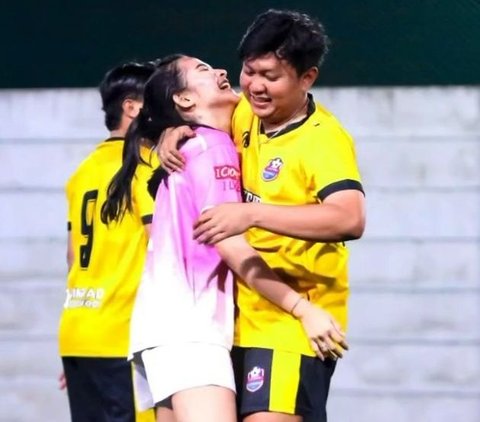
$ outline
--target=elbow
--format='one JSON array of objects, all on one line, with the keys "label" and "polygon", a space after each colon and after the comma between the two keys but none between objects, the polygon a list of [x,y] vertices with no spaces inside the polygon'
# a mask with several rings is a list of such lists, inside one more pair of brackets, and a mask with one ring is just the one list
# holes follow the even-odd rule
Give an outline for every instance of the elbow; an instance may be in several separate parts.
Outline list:
[{"label": "elbow", "polygon": [[345,241],[350,240],[355,240],[359,239],[363,236],[365,229],[366,222],[365,215],[359,215],[357,216],[353,216],[345,227],[344,238]]}]

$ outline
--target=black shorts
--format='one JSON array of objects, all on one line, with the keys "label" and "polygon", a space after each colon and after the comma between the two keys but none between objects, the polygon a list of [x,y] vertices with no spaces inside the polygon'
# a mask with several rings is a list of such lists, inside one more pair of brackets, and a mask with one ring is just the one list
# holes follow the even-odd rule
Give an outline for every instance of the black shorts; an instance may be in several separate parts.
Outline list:
[{"label": "black shorts", "polygon": [[294,353],[270,349],[233,347],[232,358],[236,380],[238,413],[243,417],[249,414],[260,412],[276,412],[302,416],[305,422],[327,422],[326,406],[330,383],[335,368],[336,362],[330,359],[323,361],[317,358]]},{"label": "black shorts", "polygon": [[135,406],[131,365],[126,358],[100,358],[78,357],[63,357],[62,361],[67,384],[67,389],[72,422],[127,422],[154,421],[153,412],[147,412],[137,413]]}]

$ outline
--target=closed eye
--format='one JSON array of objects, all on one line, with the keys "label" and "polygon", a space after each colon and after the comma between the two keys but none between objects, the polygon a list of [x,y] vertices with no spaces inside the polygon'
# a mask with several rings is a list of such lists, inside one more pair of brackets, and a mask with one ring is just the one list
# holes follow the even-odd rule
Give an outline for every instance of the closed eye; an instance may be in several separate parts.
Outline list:
[{"label": "closed eye", "polygon": [[196,67],[197,70],[202,71],[209,71],[210,69],[210,67],[203,63],[199,63]]}]

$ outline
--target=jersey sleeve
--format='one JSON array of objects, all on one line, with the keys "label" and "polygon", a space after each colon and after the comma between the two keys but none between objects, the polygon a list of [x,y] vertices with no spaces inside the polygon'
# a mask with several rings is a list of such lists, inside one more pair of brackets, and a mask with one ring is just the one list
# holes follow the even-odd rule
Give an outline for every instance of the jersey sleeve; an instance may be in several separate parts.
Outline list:
[{"label": "jersey sleeve", "polygon": [[216,205],[227,202],[241,202],[241,178],[237,154],[235,150],[235,146],[231,142],[227,145],[217,145],[208,148],[188,163],[187,169],[192,189],[195,204],[199,213]]},{"label": "jersey sleeve", "polygon": [[141,163],[137,168],[132,185],[132,192],[135,204],[142,220],[143,224],[150,224],[152,220],[154,208],[154,201],[148,191],[147,185],[156,167],[158,167],[158,161],[155,153],[142,151],[142,157],[146,162],[148,164]]},{"label": "jersey sleeve", "polygon": [[331,194],[343,190],[358,190],[363,192],[360,174],[358,169],[353,141],[349,134],[337,123],[326,126],[311,134],[316,138],[311,144],[313,151],[306,155],[306,171],[311,184],[312,189],[320,201],[322,201]]}]

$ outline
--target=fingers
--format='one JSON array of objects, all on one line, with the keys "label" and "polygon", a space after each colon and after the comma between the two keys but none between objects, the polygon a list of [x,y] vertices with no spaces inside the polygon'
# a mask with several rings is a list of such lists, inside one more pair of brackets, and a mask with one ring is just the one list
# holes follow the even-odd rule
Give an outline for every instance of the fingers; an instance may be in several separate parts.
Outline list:
[{"label": "fingers", "polygon": [[66,378],[64,374],[65,373],[61,373],[58,378],[58,382],[59,390],[63,390],[66,389],[67,385],[66,384]]},{"label": "fingers", "polygon": [[341,351],[337,349],[336,345],[326,340],[319,338],[318,338],[314,340],[314,342],[317,346],[318,349],[325,358],[330,358],[335,360],[339,358],[343,357],[343,355]]},{"label": "fingers", "polygon": [[323,352],[320,346],[317,341],[313,340],[311,340],[310,343],[311,343],[311,347],[315,353],[318,358],[323,361],[324,361],[326,357]]},{"label": "fingers", "polygon": [[192,138],[196,136],[195,132],[194,131],[190,126],[184,125],[185,126],[180,126],[174,129],[178,131],[178,134],[180,138],[186,138],[184,137]]},{"label": "fingers", "polygon": [[181,153],[175,150],[173,151],[164,152],[163,150],[160,150],[159,157],[162,167],[164,167],[167,172],[172,173],[170,172],[180,171],[184,169],[185,164],[185,160]]},{"label": "fingers", "polygon": [[338,334],[328,332],[324,335],[311,339],[312,347],[316,354],[320,357],[320,355],[325,358],[327,357],[335,360],[343,357],[344,352],[348,350],[348,345],[343,337],[339,337]]},{"label": "fingers", "polygon": [[330,333],[330,337],[333,341],[335,344],[339,345],[342,349],[347,350],[349,349],[349,347],[345,339],[345,333],[344,335],[342,331],[341,334],[337,331],[334,332]]},{"label": "fingers", "polygon": [[200,217],[200,218],[194,226],[193,235],[193,239],[197,240],[198,242],[202,243],[208,238],[212,236],[212,234],[208,232],[214,229],[214,225],[211,223],[209,219],[202,219],[202,217]]}]

